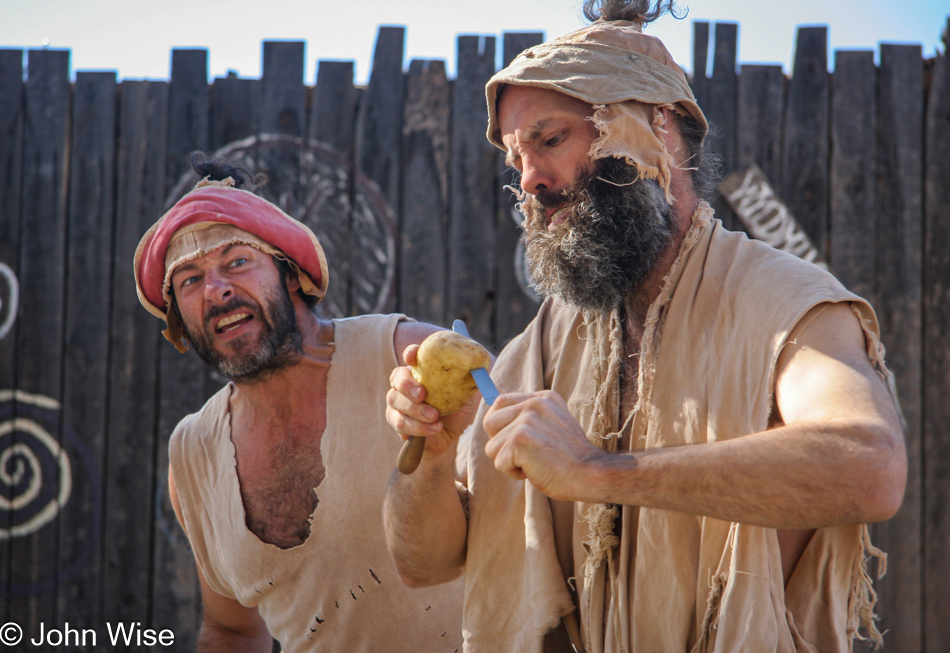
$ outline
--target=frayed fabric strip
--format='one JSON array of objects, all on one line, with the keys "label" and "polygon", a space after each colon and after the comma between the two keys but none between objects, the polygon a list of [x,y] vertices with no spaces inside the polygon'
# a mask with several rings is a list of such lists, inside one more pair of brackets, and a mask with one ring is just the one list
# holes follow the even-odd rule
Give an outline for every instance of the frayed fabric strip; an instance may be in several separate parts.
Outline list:
[{"label": "frayed fabric strip", "polygon": [[624,159],[628,164],[636,166],[639,179],[655,180],[662,188],[668,202],[674,201],[670,191],[671,171],[674,161],[662,138],[664,120],[662,112],[663,105],[651,105],[635,101],[607,105],[596,105],[591,120],[600,134],[591,145],[588,155],[591,160],[611,157]]},{"label": "frayed fabric strip", "polygon": [[[852,573],[852,582],[848,605],[848,636],[862,641],[870,640],[872,644],[872,651],[880,649],[883,645],[883,635],[875,623],[877,616],[874,611],[877,600],[877,595],[867,567],[869,556],[878,560],[878,580],[885,575],[887,567],[887,554],[871,543],[868,527],[865,523],[861,528],[859,551],[855,558]],[[868,636],[862,635],[860,631],[863,627]]]}]

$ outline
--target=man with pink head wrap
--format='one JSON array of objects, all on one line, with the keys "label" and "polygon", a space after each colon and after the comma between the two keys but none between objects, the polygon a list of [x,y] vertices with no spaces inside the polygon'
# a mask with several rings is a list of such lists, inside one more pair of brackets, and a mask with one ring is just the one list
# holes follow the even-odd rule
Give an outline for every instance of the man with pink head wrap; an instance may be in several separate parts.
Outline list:
[{"label": "man with pink head wrap", "polygon": [[194,551],[202,593],[203,615],[199,651],[271,651],[274,637],[285,651],[455,651],[460,643],[460,583],[415,593],[400,582],[387,551],[378,509],[400,444],[380,434],[390,430],[383,417],[389,372],[404,360],[396,353],[424,339],[435,327],[409,321],[397,314],[321,320],[313,309],[328,289],[328,268],[322,247],[310,229],[254,193],[237,187],[250,175],[218,161],[195,166],[205,178],[176,204],[142,237],[133,264],[139,298],[148,311],[166,321],[165,337],[183,353],[189,343],[202,359],[232,381],[195,413],[182,419],[169,441],[169,487],[172,503]]},{"label": "man with pink head wrap", "polygon": [[829,274],[806,262],[724,229],[707,202],[709,155],[703,146],[707,125],[682,72],[660,41],[641,30],[672,4],[669,0],[586,0],[589,26],[525,51],[487,83],[488,136],[519,174],[528,262],[543,303],[535,320],[499,356],[491,375],[503,393],[490,407],[481,406],[471,429],[462,414],[432,420],[412,393],[419,390],[406,367],[393,372],[388,421],[404,435],[428,436],[426,451],[414,476],[393,478],[383,512],[391,552],[404,578],[419,587],[444,582],[465,573],[465,652],[567,650],[605,652],[850,651],[854,637],[882,639],[873,621],[875,596],[864,555],[885,556],[870,543],[866,523],[890,518],[901,504],[906,474],[906,456],[898,410],[889,389],[874,311]]}]

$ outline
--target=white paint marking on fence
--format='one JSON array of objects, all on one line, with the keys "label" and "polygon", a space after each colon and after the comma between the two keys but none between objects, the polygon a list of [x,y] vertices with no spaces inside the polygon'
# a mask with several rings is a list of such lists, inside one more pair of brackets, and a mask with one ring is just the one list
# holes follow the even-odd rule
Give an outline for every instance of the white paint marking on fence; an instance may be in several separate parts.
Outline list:
[{"label": "white paint marking on fence", "polygon": [[7,390],[0,390],[0,403],[13,400],[51,410],[59,410],[61,407],[60,403],[54,399],[42,395],[38,395],[19,390]]},{"label": "white paint marking on fence", "polygon": [[[12,269],[4,263],[0,262],[0,275],[6,282],[6,286],[9,292],[8,303],[9,304],[6,316],[0,323],[0,341],[9,333],[16,318],[18,307],[18,296],[19,292],[18,281]],[[0,297],[0,315],[3,315],[3,308],[4,304],[2,295]]]},{"label": "white paint marking on fence", "polygon": [[[8,529],[0,528],[0,540],[28,535],[38,530],[55,518],[70,497],[72,488],[72,470],[68,456],[54,437],[35,421],[27,418],[15,418],[0,423],[0,438],[14,432],[31,436],[41,445],[39,453],[43,455],[48,452],[55,462],[59,473],[57,479],[47,479],[48,483],[58,483],[58,493],[31,518]],[[34,448],[23,442],[22,434],[20,440],[0,452],[0,484],[13,488],[21,484],[24,479],[28,477],[28,486],[10,499],[0,493],[0,511],[13,511],[25,509],[39,496],[44,482],[41,460]],[[59,409],[59,403],[50,398],[17,391],[5,390],[0,392],[0,402],[12,399],[50,409]]]},{"label": "white paint marking on fence", "polygon": [[828,270],[827,265],[821,258],[816,248],[782,200],[776,195],[768,180],[759,168],[755,164],[744,171],[730,175],[719,185],[724,197],[752,236],[780,250],[788,252]]}]

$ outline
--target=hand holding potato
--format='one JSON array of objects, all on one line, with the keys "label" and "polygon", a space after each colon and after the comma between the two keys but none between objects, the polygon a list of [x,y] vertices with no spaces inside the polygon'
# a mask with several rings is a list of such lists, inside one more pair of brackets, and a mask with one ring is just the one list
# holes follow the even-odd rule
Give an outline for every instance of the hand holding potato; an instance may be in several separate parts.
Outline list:
[{"label": "hand holding potato", "polygon": [[[472,340],[451,331],[439,331],[426,338],[417,351],[415,364],[411,366],[412,377],[426,389],[424,402],[437,410],[440,416],[452,414],[461,409],[478,389],[470,373],[473,369],[489,367],[491,357],[482,346]],[[425,447],[425,439],[411,435],[397,457],[397,466],[402,473],[408,474],[415,470],[418,465]]]}]

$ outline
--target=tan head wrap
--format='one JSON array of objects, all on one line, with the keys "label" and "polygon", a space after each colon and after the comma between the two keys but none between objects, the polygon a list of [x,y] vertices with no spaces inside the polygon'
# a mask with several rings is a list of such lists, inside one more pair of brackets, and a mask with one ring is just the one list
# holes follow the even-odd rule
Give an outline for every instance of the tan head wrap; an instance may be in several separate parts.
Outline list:
[{"label": "tan head wrap", "polygon": [[506,68],[495,74],[485,86],[489,117],[487,138],[504,151],[497,113],[497,100],[500,89],[507,84],[538,87],[557,91],[592,104],[594,109],[592,119],[600,134],[589,150],[590,159],[612,157],[623,158],[638,167],[639,177],[657,179],[669,197],[670,170],[673,160],[662,139],[662,108],[667,107],[689,115],[707,131],[707,122],[695,99],[684,73],[658,38],[643,34],[641,24],[635,22],[598,20],[586,27],[524,51]]}]

